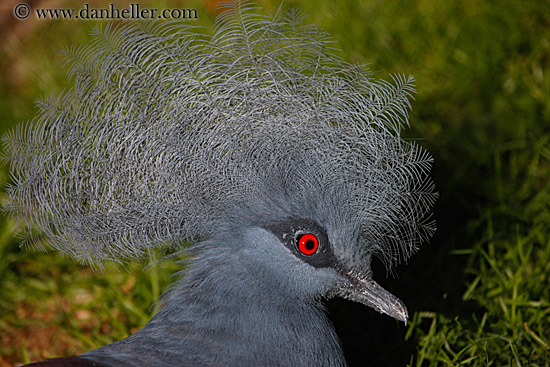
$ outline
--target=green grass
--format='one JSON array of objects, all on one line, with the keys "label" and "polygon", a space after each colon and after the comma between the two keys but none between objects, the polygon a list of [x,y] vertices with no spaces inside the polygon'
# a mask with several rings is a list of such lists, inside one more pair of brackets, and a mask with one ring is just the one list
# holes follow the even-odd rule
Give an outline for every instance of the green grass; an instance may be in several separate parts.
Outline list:
[{"label": "green grass", "polygon": [[0,354],[7,362],[18,356],[20,362],[29,362],[29,357],[34,360],[38,358],[51,358],[61,355],[75,354],[107,344],[125,337],[138,330],[152,317],[152,306],[164,288],[173,280],[170,275],[178,267],[173,263],[167,262],[150,266],[143,270],[139,263],[128,266],[128,272],[122,272],[110,264],[102,273],[94,273],[89,267],[76,265],[71,261],[61,256],[51,253],[23,252],[14,249],[1,260],[6,269],[2,274],[0,308],[3,315],[0,319],[0,327],[2,331],[0,338]]},{"label": "green grass", "polygon": [[[335,36],[349,61],[367,63],[379,78],[393,72],[412,74],[417,78],[418,92],[407,136],[419,140],[435,157],[433,176],[441,196],[434,210],[439,232],[407,265],[397,268],[400,280],[391,281],[393,292],[405,300],[412,315],[408,326],[385,324],[386,330],[363,330],[361,334],[377,334],[373,338],[356,340],[358,344],[392,339],[392,354],[373,346],[373,365],[409,366],[550,366],[550,4],[547,0],[455,1],[396,0],[342,1],[336,5],[324,0],[287,1],[285,6],[297,6],[310,15],[309,21],[319,24]],[[171,280],[170,274],[178,267],[171,262],[140,271],[139,263],[131,265],[126,273],[110,267],[98,274],[59,255],[19,249],[9,222],[4,219],[0,226],[0,366],[41,358],[78,353],[122,338],[142,326],[151,316],[150,304]],[[58,50],[67,44],[84,42],[92,22],[56,22],[39,24],[17,39],[7,37],[0,55],[0,120],[2,130],[18,121],[33,118],[33,99],[48,92],[59,92],[65,84]],[[369,358],[360,354],[358,358],[350,358],[350,365],[362,365],[361,358]],[[201,9],[204,24],[209,24],[208,13]],[[198,3],[179,5],[193,8]],[[266,7],[276,8],[275,0]],[[5,169],[0,178],[7,180]]]},{"label": "green grass", "polygon": [[[501,172],[501,156],[495,159],[495,171],[507,181],[497,180],[500,200],[494,207],[483,210],[478,218],[469,222],[471,234],[478,239],[471,248],[451,251],[451,255],[467,257],[467,264],[463,271],[465,284],[462,302],[475,304],[478,312],[459,314],[453,317],[431,312],[419,312],[413,315],[406,338],[415,338],[419,342],[418,353],[410,364],[417,366],[427,365],[514,366],[548,366],[550,362],[550,261],[550,206],[550,187],[547,183],[548,177],[550,152],[548,145],[550,135],[544,135],[530,145],[520,145],[507,149],[501,154],[510,154],[509,159],[514,163],[506,175]],[[514,168],[518,162],[528,170]]]}]

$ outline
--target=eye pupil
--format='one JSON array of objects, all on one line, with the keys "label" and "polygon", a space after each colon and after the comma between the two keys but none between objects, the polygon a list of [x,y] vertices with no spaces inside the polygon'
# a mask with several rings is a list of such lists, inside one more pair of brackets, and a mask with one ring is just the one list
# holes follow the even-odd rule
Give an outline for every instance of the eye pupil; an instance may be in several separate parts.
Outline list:
[{"label": "eye pupil", "polygon": [[317,251],[319,243],[318,239],[314,234],[308,233],[307,233],[298,238],[298,241],[297,246],[299,251],[304,255],[308,256],[312,255]]}]

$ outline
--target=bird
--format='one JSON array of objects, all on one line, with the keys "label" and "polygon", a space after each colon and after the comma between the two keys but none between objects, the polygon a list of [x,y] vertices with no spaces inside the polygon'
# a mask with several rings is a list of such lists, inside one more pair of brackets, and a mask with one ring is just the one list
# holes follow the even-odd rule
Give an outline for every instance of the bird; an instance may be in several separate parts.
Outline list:
[{"label": "bird", "polygon": [[12,129],[3,139],[12,178],[4,208],[14,219],[25,236],[24,246],[48,246],[95,268],[110,262],[124,264],[154,252],[163,257],[186,255],[181,276],[161,295],[158,311],[142,329],[122,340],[76,356],[53,359],[28,364],[35,367],[252,366],[346,366],[346,361],[336,332],[325,312],[323,300],[339,297],[360,303],[405,323],[409,317],[404,303],[376,282],[370,265],[376,257],[389,269],[410,257],[436,231],[431,210],[438,196],[430,172],[434,158],[415,141],[403,138],[415,89],[413,77],[397,74],[389,81],[375,78],[364,65],[351,64],[339,57],[331,35],[306,21],[306,15],[297,10],[280,8],[268,15],[251,1],[224,1],[211,35],[181,21],[139,21],[93,28],[94,38],[86,45],[64,49],[71,87],[58,95],[48,95],[39,102],[37,117]]}]

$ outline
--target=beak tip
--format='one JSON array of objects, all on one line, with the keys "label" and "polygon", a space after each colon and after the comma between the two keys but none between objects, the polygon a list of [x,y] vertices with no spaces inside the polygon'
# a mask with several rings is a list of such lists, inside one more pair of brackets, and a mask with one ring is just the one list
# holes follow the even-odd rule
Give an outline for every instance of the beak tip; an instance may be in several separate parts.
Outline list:
[{"label": "beak tip", "polygon": [[401,313],[397,319],[403,322],[404,322],[405,325],[407,325],[408,319],[408,313],[406,309],[404,309],[402,315]]},{"label": "beak tip", "polygon": [[387,305],[389,306],[387,310],[381,311],[396,319],[403,322],[407,325],[408,319],[408,312],[406,307],[400,300],[396,299],[394,300],[398,301],[396,303],[392,305]]}]

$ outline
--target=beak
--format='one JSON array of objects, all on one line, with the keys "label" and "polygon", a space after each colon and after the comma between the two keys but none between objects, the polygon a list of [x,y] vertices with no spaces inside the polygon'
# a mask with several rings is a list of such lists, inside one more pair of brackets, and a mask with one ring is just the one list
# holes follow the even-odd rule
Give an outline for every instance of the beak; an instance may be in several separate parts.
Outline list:
[{"label": "beak", "polygon": [[349,300],[361,303],[372,308],[381,313],[384,313],[405,323],[406,325],[408,318],[408,313],[406,307],[401,300],[383,288],[371,278],[352,272],[340,272],[347,279],[343,286],[336,290],[336,295]]}]

